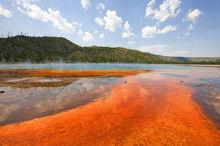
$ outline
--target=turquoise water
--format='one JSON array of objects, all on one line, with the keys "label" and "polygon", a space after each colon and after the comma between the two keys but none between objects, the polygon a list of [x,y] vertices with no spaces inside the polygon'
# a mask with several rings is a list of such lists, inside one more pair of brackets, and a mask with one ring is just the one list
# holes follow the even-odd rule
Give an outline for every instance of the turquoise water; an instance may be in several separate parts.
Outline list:
[{"label": "turquoise water", "polygon": [[168,69],[189,69],[198,68],[194,66],[178,65],[173,65],[155,64],[110,64],[106,63],[102,64],[88,63],[81,63],[69,64],[57,63],[54,63],[50,64],[0,64],[0,69],[51,69],[70,70],[87,70],[94,69],[92,70],[99,69],[151,69],[155,70]]}]

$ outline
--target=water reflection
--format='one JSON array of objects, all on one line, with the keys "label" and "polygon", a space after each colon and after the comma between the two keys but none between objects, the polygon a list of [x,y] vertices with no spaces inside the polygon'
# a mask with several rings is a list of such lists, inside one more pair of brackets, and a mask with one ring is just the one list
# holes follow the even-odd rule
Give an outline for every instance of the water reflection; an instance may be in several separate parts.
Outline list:
[{"label": "water reflection", "polygon": [[18,122],[52,114],[73,108],[86,104],[96,99],[104,97],[103,95],[110,91],[115,83],[119,79],[114,77],[103,78],[99,77],[93,78],[58,78],[32,77],[16,78],[8,78],[0,82],[0,91],[4,91],[0,95],[0,124],[6,124]]}]

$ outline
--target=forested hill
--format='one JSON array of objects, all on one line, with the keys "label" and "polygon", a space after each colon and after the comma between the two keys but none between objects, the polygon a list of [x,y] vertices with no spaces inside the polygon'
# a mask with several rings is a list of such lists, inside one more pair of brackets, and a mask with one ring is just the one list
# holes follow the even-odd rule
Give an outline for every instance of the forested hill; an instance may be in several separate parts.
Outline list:
[{"label": "forested hill", "polygon": [[23,36],[19,35],[21,36],[17,36],[5,38],[0,38],[0,63],[21,63],[26,62],[37,63],[60,62],[74,63],[77,62],[85,62],[104,63],[108,62],[115,63],[192,63],[215,64],[220,64],[220,58],[196,58],[174,57],[165,57],[148,53],[140,52],[140,51],[123,48],[117,47],[114,48],[110,47],[100,47],[96,46],[88,47],[82,47],[64,38],[60,37],[35,37]]}]

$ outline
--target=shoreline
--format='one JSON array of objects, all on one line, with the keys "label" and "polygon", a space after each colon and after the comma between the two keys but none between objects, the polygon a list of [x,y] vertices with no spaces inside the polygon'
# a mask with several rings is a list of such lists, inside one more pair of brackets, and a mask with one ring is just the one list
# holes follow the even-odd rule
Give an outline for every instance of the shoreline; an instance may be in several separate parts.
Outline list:
[{"label": "shoreline", "polygon": [[57,62],[53,62],[37,63],[33,63],[19,62],[17,63],[0,63],[0,67],[2,65],[27,65],[31,64],[36,65],[51,64],[128,64],[132,65],[134,64],[149,65],[193,65],[198,66],[196,65],[201,66],[220,66],[220,64],[210,64],[194,63],[129,63],[123,62],[125,63],[121,62],[122,63],[118,62],[120,63],[116,62],[108,62],[110,63],[104,62],[97,63],[95,62],[77,62],[73,63]]}]

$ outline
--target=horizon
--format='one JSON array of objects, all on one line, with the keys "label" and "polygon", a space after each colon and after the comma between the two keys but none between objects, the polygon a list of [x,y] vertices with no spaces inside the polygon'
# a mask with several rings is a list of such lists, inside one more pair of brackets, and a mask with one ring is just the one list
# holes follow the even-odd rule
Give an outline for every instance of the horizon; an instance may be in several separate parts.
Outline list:
[{"label": "horizon", "polygon": [[124,0],[120,1],[114,0],[109,1],[103,0],[80,0],[76,1],[66,0],[65,1],[53,0],[44,1],[40,0],[7,0],[9,1],[0,0],[0,34],[8,34],[15,35],[24,32],[32,36],[48,36],[63,37],[80,46],[93,46],[116,47],[128,48],[134,50],[165,56],[188,57],[220,57],[220,53],[219,49],[220,43],[220,19],[218,15],[220,11],[218,8],[220,1],[216,0],[209,2],[202,0],[198,1],[182,0],[146,0],[135,2],[131,0],[128,1]]}]

